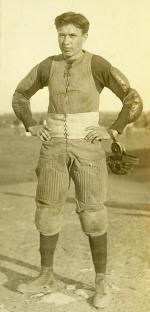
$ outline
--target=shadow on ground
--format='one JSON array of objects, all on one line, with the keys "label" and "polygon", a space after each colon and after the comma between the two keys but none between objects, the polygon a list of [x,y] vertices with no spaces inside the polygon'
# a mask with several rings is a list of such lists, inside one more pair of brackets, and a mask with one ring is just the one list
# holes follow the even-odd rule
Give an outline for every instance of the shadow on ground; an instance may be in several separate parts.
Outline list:
[{"label": "shadow on ground", "polygon": [[[7,268],[1,264],[0,265],[0,271],[5,274],[5,275],[7,278],[7,282],[4,283],[3,286],[10,290],[14,292],[18,292],[17,289],[20,283],[26,283],[34,279],[30,276],[26,274],[23,274],[13,270]],[[0,260],[1,262],[4,261],[18,265],[24,268],[30,269],[37,272],[38,273],[40,272],[40,268],[36,266],[17,259],[0,254]],[[84,288],[86,285],[86,289],[93,290],[93,288],[79,281],[62,276],[58,274],[55,274],[56,279],[62,282],[67,285],[69,285],[70,284],[75,286],[77,290],[79,288]]]}]

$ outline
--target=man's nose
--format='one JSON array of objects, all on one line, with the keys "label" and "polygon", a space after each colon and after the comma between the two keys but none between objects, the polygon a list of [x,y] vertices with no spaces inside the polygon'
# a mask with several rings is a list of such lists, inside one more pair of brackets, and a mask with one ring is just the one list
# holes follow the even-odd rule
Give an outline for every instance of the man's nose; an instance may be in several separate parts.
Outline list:
[{"label": "man's nose", "polygon": [[64,38],[63,42],[66,46],[70,41],[70,39],[68,35],[67,34]]}]

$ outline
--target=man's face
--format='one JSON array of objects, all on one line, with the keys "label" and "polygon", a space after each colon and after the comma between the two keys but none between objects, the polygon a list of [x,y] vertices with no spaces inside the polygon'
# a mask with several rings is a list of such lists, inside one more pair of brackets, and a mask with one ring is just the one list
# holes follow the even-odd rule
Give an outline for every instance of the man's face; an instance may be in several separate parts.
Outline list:
[{"label": "man's face", "polygon": [[60,49],[62,53],[65,58],[72,58],[79,55],[82,51],[83,44],[87,37],[87,34],[82,34],[82,30],[78,28],[72,24],[67,24],[69,25],[65,25],[59,28],[58,29],[58,40]]}]

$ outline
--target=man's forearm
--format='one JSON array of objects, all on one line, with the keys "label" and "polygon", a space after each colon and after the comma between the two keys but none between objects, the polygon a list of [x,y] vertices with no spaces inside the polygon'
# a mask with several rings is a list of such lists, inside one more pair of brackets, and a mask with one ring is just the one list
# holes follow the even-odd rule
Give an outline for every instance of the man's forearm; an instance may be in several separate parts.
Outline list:
[{"label": "man's forearm", "polygon": [[13,96],[12,105],[14,111],[18,119],[20,119],[23,123],[25,127],[26,131],[28,131],[28,128],[37,124],[37,122],[33,119],[32,114],[30,108],[30,102],[29,100],[25,98],[25,96],[16,90]]},{"label": "man's forearm", "polygon": [[118,133],[122,133],[122,132],[126,125],[137,120],[141,114],[143,109],[143,103],[141,98],[137,91],[134,89],[130,88],[128,93],[124,99],[123,101],[123,105],[122,109],[119,114],[116,120],[111,126],[110,128],[114,129],[118,131]]}]

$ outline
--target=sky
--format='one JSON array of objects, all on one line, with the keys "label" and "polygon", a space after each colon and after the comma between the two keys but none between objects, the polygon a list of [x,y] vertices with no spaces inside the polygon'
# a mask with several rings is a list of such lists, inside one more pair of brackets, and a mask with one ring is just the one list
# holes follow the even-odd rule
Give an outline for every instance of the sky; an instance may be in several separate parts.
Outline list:
[{"label": "sky", "polygon": [[[12,0],[0,0],[0,87],[0,114],[12,112],[11,102],[13,93],[18,83],[31,69],[34,66],[50,55],[60,53],[57,41],[57,33],[55,29],[54,22],[55,17],[60,14],[67,11],[75,11],[83,14],[90,20],[90,27],[89,36],[84,48],[85,50],[100,55],[106,59],[114,66],[120,69],[128,78],[132,87],[136,89],[140,94],[144,103],[144,110],[150,110],[149,98],[150,66],[150,4],[149,0],[85,0]],[[119,111],[122,105],[119,99],[109,90],[105,88],[100,97],[100,110],[105,111]],[[48,103],[48,90],[45,88],[37,92],[31,99],[31,107],[32,111],[47,111]]]}]

